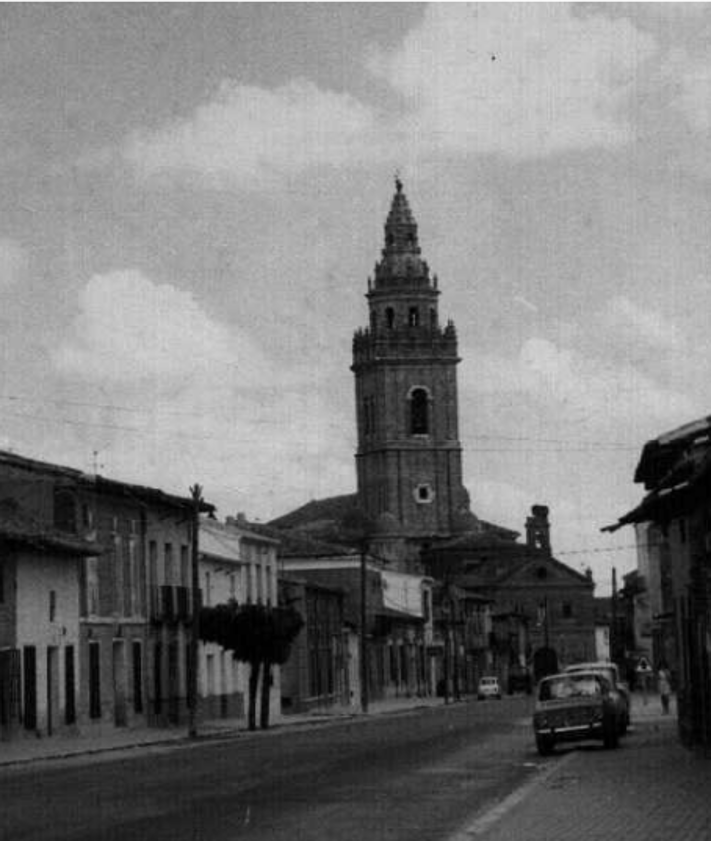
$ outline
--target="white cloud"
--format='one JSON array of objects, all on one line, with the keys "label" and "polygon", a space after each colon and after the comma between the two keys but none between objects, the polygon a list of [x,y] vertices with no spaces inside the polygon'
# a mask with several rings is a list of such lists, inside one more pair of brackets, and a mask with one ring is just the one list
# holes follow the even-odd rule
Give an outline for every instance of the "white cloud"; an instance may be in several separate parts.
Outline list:
[{"label": "white cloud", "polygon": [[625,296],[616,296],[609,303],[603,318],[604,326],[612,329],[623,336],[656,349],[674,351],[683,350],[684,336],[671,321],[663,314],[642,306]]},{"label": "white cloud", "polygon": [[130,137],[124,148],[125,157],[146,175],[172,170],[192,172],[203,176],[249,184],[300,173],[312,166],[337,166],[358,159],[368,147],[368,135],[372,131],[374,118],[371,110],[348,95],[321,90],[311,82],[300,80],[272,90],[225,81],[211,101],[197,109],[194,115],[154,133],[140,132]]},{"label": "white cloud", "polygon": [[671,87],[674,92],[672,103],[677,112],[682,114],[690,127],[701,132],[708,132],[711,128],[711,64],[692,57],[685,50],[676,48],[670,51],[662,68],[662,77]]},{"label": "white cloud", "polygon": [[27,258],[22,248],[13,241],[9,239],[0,238],[0,289],[11,287],[20,281],[27,267]]},{"label": "white cloud", "polygon": [[[640,67],[657,50],[653,36],[638,31],[627,18],[614,20],[600,14],[576,14],[565,4],[429,4],[422,22],[407,34],[400,48],[390,52],[373,52],[365,67],[403,97],[403,106],[382,111],[348,94],[323,89],[302,78],[272,89],[224,80],[213,97],[192,114],[158,130],[133,132],[122,147],[123,157],[145,177],[161,173],[191,174],[216,184],[255,187],[277,183],[315,168],[392,160],[402,164],[436,154],[500,153],[520,157],[545,155],[560,150],[616,145],[633,139],[633,128],[625,113]],[[99,154],[92,157],[94,165],[107,159]]]},{"label": "white cloud", "polygon": [[612,363],[600,358],[589,358],[569,349],[564,349],[545,339],[531,337],[522,346],[518,356],[513,358],[465,351],[462,356],[476,361],[474,366],[463,368],[462,390],[482,394],[520,393],[536,401],[559,421],[567,421],[599,429],[626,428],[630,425],[643,428],[656,423],[661,427],[698,414],[699,408],[686,394],[665,388],[632,366],[616,360]]},{"label": "white cloud", "polygon": [[223,377],[225,366],[231,368],[233,380],[245,386],[255,386],[274,377],[275,373],[259,349],[247,338],[232,333],[227,326],[211,320],[190,294],[169,285],[157,285],[138,271],[124,270],[92,277],[81,292],[79,302],[80,311],[64,342],[55,353],[55,362],[63,372],[77,374],[89,379],[121,383],[166,378],[172,382],[220,368]]},{"label": "white cloud", "polygon": [[570,6],[562,4],[491,4],[433,4],[427,7],[423,22],[408,34],[401,48],[393,54],[376,53],[369,67],[405,96],[412,112],[407,133],[414,143],[442,151],[503,153],[515,156],[543,155],[558,150],[616,145],[633,138],[633,127],[623,114],[641,66],[657,50],[653,36],[639,32],[628,19],[613,20],[598,14],[574,14]]},{"label": "white cloud", "polygon": [[[182,493],[196,480],[205,486],[206,496],[227,513],[239,509],[260,516],[282,514],[284,504],[298,505],[308,500],[313,488],[322,486],[325,494],[353,490],[354,476],[351,450],[343,457],[343,440],[352,434],[351,406],[338,403],[338,397],[318,383],[322,374],[296,360],[293,366],[274,365],[251,338],[210,317],[191,295],[172,286],[155,284],[139,271],[118,271],[92,277],[79,296],[79,313],[53,359],[67,389],[83,395],[72,414],[72,403],[60,403],[66,428],[76,432],[76,443],[66,446],[70,463],[83,464],[91,450],[98,449],[105,474]],[[271,499],[275,509],[263,511]],[[255,498],[260,501],[260,510],[254,511]]]},{"label": "white cloud", "polygon": [[495,523],[523,534],[526,517],[530,511],[531,505],[537,502],[530,491],[520,486],[515,486],[505,481],[484,477],[468,478],[464,481],[466,485],[474,490],[471,502],[474,513],[480,518],[486,521]]}]

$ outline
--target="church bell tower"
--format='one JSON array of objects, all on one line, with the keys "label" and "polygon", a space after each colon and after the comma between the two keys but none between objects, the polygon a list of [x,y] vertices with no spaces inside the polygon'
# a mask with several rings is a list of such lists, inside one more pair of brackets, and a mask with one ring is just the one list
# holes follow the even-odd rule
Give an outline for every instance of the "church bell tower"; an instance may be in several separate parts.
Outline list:
[{"label": "church bell tower", "polygon": [[415,556],[421,546],[471,528],[473,517],[470,511],[468,494],[462,483],[462,459],[459,439],[456,367],[459,362],[456,331],[451,320],[442,328],[438,313],[438,282],[421,256],[417,226],[399,178],[385,226],[385,241],[381,257],[368,284],[369,326],[354,333],[353,346],[358,444],[356,456],[359,507],[366,512],[383,544],[402,547],[395,554]]}]

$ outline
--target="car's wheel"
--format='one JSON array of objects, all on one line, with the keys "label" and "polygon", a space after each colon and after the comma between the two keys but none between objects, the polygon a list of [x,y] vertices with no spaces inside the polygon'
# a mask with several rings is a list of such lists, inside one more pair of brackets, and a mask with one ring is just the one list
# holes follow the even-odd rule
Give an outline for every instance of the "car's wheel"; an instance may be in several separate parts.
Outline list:
[{"label": "car's wheel", "polygon": [[553,753],[555,743],[553,738],[548,736],[536,736],[536,742],[538,753],[543,756],[547,756]]},{"label": "car's wheel", "polygon": [[617,724],[614,719],[609,719],[604,723],[603,734],[603,744],[606,749],[614,749],[618,747],[619,743],[619,736]]}]

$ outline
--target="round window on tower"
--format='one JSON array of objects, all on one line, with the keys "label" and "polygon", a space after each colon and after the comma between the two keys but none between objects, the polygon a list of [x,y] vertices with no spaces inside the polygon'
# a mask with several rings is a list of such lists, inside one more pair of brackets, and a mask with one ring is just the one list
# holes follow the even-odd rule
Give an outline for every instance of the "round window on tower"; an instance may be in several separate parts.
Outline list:
[{"label": "round window on tower", "polygon": [[420,483],[415,487],[414,494],[415,501],[419,504],[426,504],[431,503],[434,499],[434,491],[429,483]]}]

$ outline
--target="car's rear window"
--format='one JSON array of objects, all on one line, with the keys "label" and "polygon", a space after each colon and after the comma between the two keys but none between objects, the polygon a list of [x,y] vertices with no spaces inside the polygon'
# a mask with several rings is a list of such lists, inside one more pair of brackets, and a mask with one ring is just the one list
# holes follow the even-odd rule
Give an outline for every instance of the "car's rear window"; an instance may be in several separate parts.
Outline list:
[{"label": "car's rear window", "polygon": [[596,696],[601,694],[601,683],[595,676],[570,674],[564,677],[543,681],[540,687],[539,694],[539,700],[543,701],[563,699],[581,696]]},{"label": "car's rear window", "polygon": [[[610,668],[601,666],[599,667],[595,667],[590,669],[590,671],[594,671],[605,676],[609,681],[614,682],[616,677],[616,672]],[[570,669],[570,673],[573,674],[575,673],[575,669]]]}]

